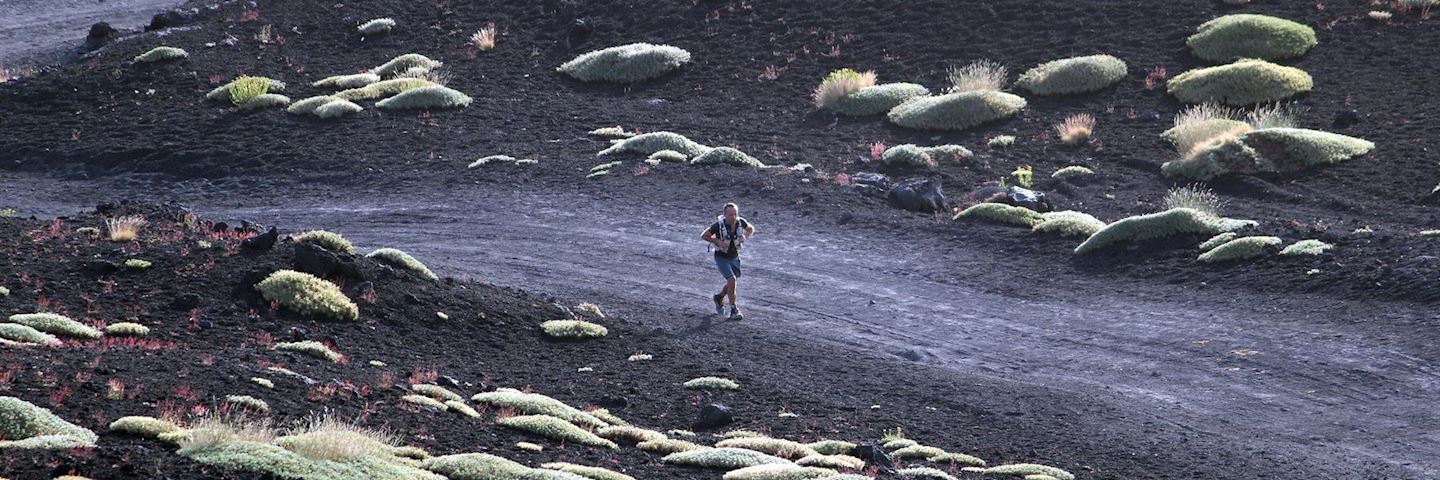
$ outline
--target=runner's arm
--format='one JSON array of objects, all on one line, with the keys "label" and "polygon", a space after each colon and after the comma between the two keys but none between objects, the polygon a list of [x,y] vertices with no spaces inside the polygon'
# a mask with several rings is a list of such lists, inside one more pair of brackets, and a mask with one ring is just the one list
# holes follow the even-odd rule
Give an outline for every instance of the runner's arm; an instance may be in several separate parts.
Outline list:
[{"label": "runner's arm", "polygon": [[722,250],[726,250],[726,245],[720,242],[716,234],[713,229],[708,229],[703,232],[700,238],[705,241]]}]

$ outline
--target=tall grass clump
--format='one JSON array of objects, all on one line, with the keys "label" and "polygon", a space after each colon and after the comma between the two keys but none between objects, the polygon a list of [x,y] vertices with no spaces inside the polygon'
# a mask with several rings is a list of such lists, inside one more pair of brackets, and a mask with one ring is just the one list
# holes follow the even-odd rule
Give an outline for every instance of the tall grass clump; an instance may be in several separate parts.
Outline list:
[{"label": "tall grass clump", "polygon": [[269,93],[270,84],[267,79],[259,77],[241,76],[233,81],[228,88],[229,97],[232,103],[238,106],[244,104],[253,99]]},{"label": "tall grass clump", "polygon": [[115,218],[107,218],[105,222],[108,233],[108,237],[111,241],[120,242],[128,242],[136,239],[139,229],[148,223],[144,217],[140,215],[129,215]]},{"label": "tall grass clump", "polygon": [[1220,216],[1227,203],[1211,190],[1198,184],[1191,184],[1170,189],[1164,199],[1165,209],[1184,208],[1189,208],[1215,216]]},{"label": "tall grass clump", "polygon": [[815,90],[812,96],[816,108],[823,109],[831,108],[843,98],[864,88],[876,85],[876,75],[874,71],[858,72],[847,67],[830,73]]},{"label": "tall grass clump", "polygon": [[470,38],[470,43],[479,50],[486,51],[494,49],[496,44],[497,30],[495,24],[492,22],[472,34]]},{"label": "tall grass clump", "polygon": [[1094,117],[1085,113],[1080,113],[1068,117],[1062,122],[1054,126],[1055,129],[1062,143],[1069,145],[1079,144],[1087,141],[1092,137],[1094,128],[1096,124]]}]

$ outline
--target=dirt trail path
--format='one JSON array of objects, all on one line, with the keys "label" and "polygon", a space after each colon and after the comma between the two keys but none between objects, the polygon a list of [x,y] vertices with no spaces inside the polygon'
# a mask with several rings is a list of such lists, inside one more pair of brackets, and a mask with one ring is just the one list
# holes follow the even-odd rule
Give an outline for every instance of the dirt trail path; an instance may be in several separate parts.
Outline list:
[{"label": "dirt trail path", "polygon": [[22,64],[54,61],[57,50],[78,46],[83,42],[90,26],[98,22],[107,22],[117,29],[137,28],[146,24],[153,15],[184,2],[178,0],[0,0],[0,66],[12,67]]},{"label": "dirt trail path", "polygon": [[[747,213],[761,231],[746,253],[746,274],[741,294],[751,319],[739,327],[763,334],[804,335],[868,351],[893,353],[976,377],[1076,392],[1136,413],[1136,421],[1158,418],[1260,454],[1293,455],[1321,471],[1388,478],[1434,478],[1440,475],[1440,421],[1433,407],[1440,403],[1440,377],[1433,362],[1436,348],[1405,338],[1406,324],[1434,317],[1419,310],[1317,302],[1314,308],[1284,310],[1268,306],[1264,298],[1217,295],[1205,303],[1146,300],[1145,291],[1090,294],[1102,288],[1081,281],[1037,286],[1051,293],[1046,300],[1023,300],[985,292],[984,284],[1004,281],[1003,262],[975,249],[950,250],[918,239],[900,249],[895,234],[840,228],[773,209]],[[343,199],[275,193],[261,204],[182,198],[206,216],[338,230],[362,248],[396,245],[443,273],[597,302],[621,317],[665,318],[658,327],[702,339],[720,324],[706,304],[718,278],[697,235],[706,220],[704,213],[666,205],[634,206],[571,194],[467,193],[460,197],[407,198],[352,191]],[[84,207],[70,186],[0,179],[1,200],[28,212],[63,213]]]}]

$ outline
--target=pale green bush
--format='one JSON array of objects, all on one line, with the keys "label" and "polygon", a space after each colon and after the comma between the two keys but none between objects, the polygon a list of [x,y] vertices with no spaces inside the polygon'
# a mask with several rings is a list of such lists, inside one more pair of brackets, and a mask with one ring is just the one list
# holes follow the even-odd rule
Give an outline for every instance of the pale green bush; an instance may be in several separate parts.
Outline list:
[{"label": "pale green bush", "polygon": [[917,445],[920,445],[917,441],[910,439],[898,438],[893,440],[885,441],[882,445],[883,450],[892,451]]},{"label": "pale green bush", "polygon": [[0,451],[28,449],[62,449],[94,447],[98,437],[94,432],[61,419],[49,410],[32,404],[16,397],[0,396]]},{"label": "pale green bush", "polygon": [[1095,175],[1095,172],[1089,168],[1082,166],[1072,166],[1074,165],[1061,168],[1052,173],[1051,178],[1063,178]]},{"label": "pale green bush", "polygon": [[662,462],[671,464],[731,470],[760,465],[773,464],[793,464],[789,460],[752,450],[735,448],[702,448],[669,454],[662,458]]},{"label": "pale green bush", "polygon": [[452,401],[463,402],[465,398],[441,386],[432,384],[415,384],[410,386],[413,392],[433,398],[437,400],[446,401]]},{"label": "pale green bush", "polygon": [[936,168],[941,162],[962,160],[974,157],[973,153],[960,145],[942,145],[930,147],[922,147],[912,144],[903,144],[886,149],[882,154],[881,161],[888,164],[899,164],[930,168]]},{"label": "pale green bush", "polygon": [[1021,463],[991,467],[984,470],[984,474],[989,475],[1008,475],[1013,476],[1036,475],[1047,475],[1062,480],[1074,480],[1074,475],[1067,471],[1054,467],[1036,464]]},{"label": "pale green bush", "polygon": [[436,85],[428,80],[413,78],[395,78],[374,83],[358,88],[343,90],[334,94],[335,97],[353,102],[364,100],[375,100],[387,98],[413,89]]},{"label": "pale green bush", "polygon": [[1213,19],[1199,26],[1196,32],[1185,41],[1197,57],[1214,62],[1225,62],[1241,58],[1276,60],[1299,57],[1317,44],[1315,33],[1312,28],[1290,20],[1263,15],[1249,14],[1232,14]]},{"label": "pale green bush", "polygon": [[429,268],[410,255],[400,250],[392,248],[382,248],[374,251],[367,255],[367,257],[393,267],[414,272],[429,280],[438,280],[438,276],[432,272]]},{"label": "pale green bush", "polygon": [[309,97],[293,102],[286,109],[287,113],[299,115],[314,115],[317,109],[323,105],[335,101],[342,100],[341,98],[331,95],[323,95]]},{"label": "pale green bush", "polygon": [[790,464],[764,464],[732,470],[723,475],[722,480],[806,480],[830,476],[837,473],[833,470],[809,466],[802,466]]},{"label": "pale green bush", "polygon": [[805,445],[823,455],[847,455],[853,452],[856,444],[850,442],[838,440],[822,440]]},{"label": "pale green bush", "polygon": [[979,219],[1031,228],[1043,220],[1041,214],[1025,207],[1013,206],[1007,204],[986,202],[977,204],[967,208],[954,216],[952,220],[969,219]]},{"label": "pale green bush", "polygon": [[57,346],[64,344],[57,337],[40,331],[25,325],[6,323],[0,323],[0,339],[19,344],[15,345],[5,344],[12,346],[34,345]]},{"label": "pale green bush", "polygon": [[367,72],[355,74],[330,76],[312,83],[312,87],[321,88],[346,89],[360,88],[381,81],[380,76],[374,73]]},{"label": "pale green bush", "polygon": [[152,49],[140,55],[136,56],[133,60],[134,63],[149,63],[188,58],[188,52],[179,48],[164,46],[160,46]]},{"label": "pale green bush", "polygon": [[339,363],[345,356],[333,350],[321,342],[310,340],[305,341],[291,342],[279,342],[274,344],[271,350],[296,352],[334,363]]},{"label": "pale green bush", "polygon": [[1315,239],[1309,239],[1296,242],[1282,249],[1280,253],[1281,256],[1317,256],[1333,249],[1334,245]]},{"label": "pale green bush", "polygon": [[448,477],[452,480],[486,480],[509,479],[524,479],[526,474],[532,469],[524,465],[502,457],[481,453],[465,453],[454,455],[447,455],[425,459],[421,464],[423,468]]},{"label": "pale green bush", "polygon": [[1198,245],[1198,249],[1202,252],[1207,252],[1223,244],[1233,240],[1238,237],[1238,234],[1234,232],[1223,232],[1210,238]]},{"label": "pale green bush", "polygon": [[691,442],[677,439],[662,439],[660,440],[651,440],[637,444],[637,448],[649,452],[669,454],[706,448]]},{"label": "pale green bush", "polygon": [[444,63],[433,60],[423,55],[413,53],[409,53],[398,56],[387,62],[368,71],[382,78],[391,78],[406,72],[415,72],[427,70],[432,70],[441,67]]},{"label": "pale green bush", "polygon": [[266,93],[248,99],[238,103],[237,105],[240,110],[254,110],[284,107],[288,106],[291,101],[289,97],[283,95],[271,93]]},{"label": "pale green bush", "polygon": [[331,119],[349,115],[363,111],[363,107],[350,101],[343,99],[338,99],[334,101],[327,102],[316,108],[314,114],[321,119]]},{"label": "pale green bush", "polygon": [[667,45],[654,45],[646,43],[636,43],[603,49],[583,54],[561,65],[557,70],[581,81],[591,82],[635,83],[661,76],[691,61],[690,53],[682,49]]},{"label": "pale green bush", "polygon": [[492,163],[514,163],[518,160],[516,158],[508,155],[493,155],[489,156],[483,157],[469,164],[467,167],[472,169]]},{"label": "pale green bush", "polygon": [[898,470],[895,472],[900,478],[913,479],[944,480],[958,480],[942,470],[926,467],[913,467]]},{"label": "pale green bush", "polygon": [[925,459],[931,463],[952,464],[983,467],[987,463],[982,459],[970,455],[959,453],[948,452]]},{"label": "pale green bush", "polygon": [[346,321],[355,320],[358,316],[358,307],[333,283],[306,273],[289,270],[278,270],[254,286],[266,300],[277,302],[281,305],[303,314],[326,317],[337,320]]},{"label": "pale green bush", "polygon": [[635,133],[625,131],[622,127],[617,125],[612,127],[606,127],[598,128],[589,132],[590,135],[619,139],[629,138],[635,136]]},{"label": "pale green bush", "polygon": [[834,469],[842,469],[859,470],[865,467],[865,460],[848,455],[838,454],[827,455],[823,454],[818,454],[804,457],[796,461],[797,465],[818,467]]},{"label": "pale green bush", "polygon": [[993,149],[998,149],[1013,146],[1016,141],[1016,137],[1009,135],[997,135],[989,140],[986,145]]},{"label": "pale green bush", "polygon": [[462,401],[450,400],[446,400],[442,403],[450,410],[472,418],[481,418],[482,415],[472,407]]},{"label": "pale green bush", "polygon": [[597,154],[603,156],[620,152],[631,152],[648,155],[664,150],[670,150],[682,153],[690,158],[696,157],[712,149],[707,146],[695,142],[682,135],[670,132],[661,131],[641,134],[617,142]]},{"label": "pale green bush", "polygon": [[470,400],[487,404],[497,408],[510,408],[520,413],[547,415],[563,419],[580,426],[595,428],[601,428],[609,425],[607,422],[553,398],[538,393],[526,393],[510,389],[499,389],[495,391],[476,394]]},{"label": "pale green bush", "polygon": [[108,429],[112,432],[132,435],[147,438],[157,438],[160,434],[180,431],[181,427],[169,421],[146,416],[125,416],[110,423]]},{"label": "pale green bush", "polygon": [[[665,434],[661,432],[627,425],[613,425],[602,427],[596,431],[597,435],[603,438],[618,441],[622,440],[631,443],[642,443],[647,441],[660,440],[667,438]],[[590,412],[599,418],[604,419],[602,415],[596,415],[596,412]]]},{"label": "pale green bush", "polygon": [[945,454],[944,450],[939,448],[917,444],[898,449],[889,453],[891,457],[898,460],[915,459],[925,459]]},{"label": "pale green bush", "polygon": [[1044,212],[1039,221],[1032,226],[1032,231],[1039,232],[1054,232],[1066,237],[1088,237],[1105,227],[1105,223],[1086,213],[1074,211]]},{"label": "pale green bush", "polygon": [[697,378],[684,382],[683,386],[688,389],[697,390],[738,390],[741,386],[736,382],[726,378],[708,376]]},{"label": "pale green bush", "polygon": [[890,83],[865,87],[853,93],[848,94],[826,108],[843,115],[858,116],[876,115],[887,112],[908,100],[930,95],[930,90],[921,85],[912,83]]},{"label": "pale green bush", "polygon": [[268,413],[270,410],[268,403],[263,400],[247,395],[228,395],[226,398],[226,403],[257,411],[263,413]]},{"label": "pale green bush", "polygon": [[60,336],[91,340],[100,338],[103,334],[96,329],[62,315],[51,313],[36,313],[32,314],[19,314],[8,316],[8,322],[16,324],[25,325],[39,331]]},{"label": "pale green bush", "polygon": [[569,339],[581,339],[600,338],[607,335],[608,331],[604,326],[589,322],[578,320],[554,320],[544,322],[539,326],[545,335],[552,338]]},{"label": "pale green bush", "polygon": [[104,330],[104,335],[115,336],[121,336],[142,337],[147,336],[150,330],[147,326],[131,322],[121,322],[107,325]]},{"label": "pale green bush", "polygon": [[522,415],[498,419],[497,424],[504,427],[516,429],[543,436],[551,439],[584,445],[616,449],[618,445],[583,429],[563,419],[547,415]]},{"label": "pale green bush", "polygon": [[960,130],[1013,116],[1026,106],[1027,102],[1022,98],[1012,94],[996,91],[969,91],[935,96],[919,97],[907,101],[890,110],[886,117],[894,124],[907,128],[927,130]]},{"label": "pale green bush", "polygon": [[396,26],[396,21],[391,18],[377,18],[368,21],[358,26],[357,31],[363,35],[368,36],[376,35],[390,32]]},{"label": "pale green bush", "polygon": [[650,154],[647,158],[665,162],[682,163],[687,161],[689,157],[685,154],[674,150],[661,150]]},{"label": "pale green bush", "polygon": [[1271,128],[1250,131],[1229,140],[1219,142],[1162,165],[1162,173],[1168,176],[1205,180],[1229,173],[1285,173],[1342,162],[1369,153],[1376,146],[1371,142],[1358,138],[1322,131],[1291,128]]},{"label": "pale green bush", "polygon": [[1314,82],[1309,74],[1299,68],[1277,65],[1263,60],[1243,59],[1230,64],[1197,69],[1185,72],[1170,79],[1167,84],[1167,91],[1181,101],[1187,103],[1202,103],[1211,102],[1234,106],[1241,106],[1280,101],[1311,90]]},{"label": "pale green bush", "polygon": [[745,153],[735,149],[727,147],[717,147],[704,152],[690,160],[691,165],[707,165],[724,164],[757,168],[762,168],[766,166],[765,164]]},{"label": "pale green bush", "polygon": [[410,89],[376,103],[376,107],[384,109],[425,109],[448,108],[462,108],[470,105],[474,99],[461,92],[439,85],[428,85]]},{"label": "pale green bush", "polygon": [[594,480],[635,480],[633,477],[606,469],[605,468],[573,464],[562,462],[542,463],[541,468],[559,471],[578,475],[582,477]]},{"label": "pale green bush", "polygon": [[1251,236],[1247,237],[1241,237],[1222,244],[1200,255],[1197,260],[1207,263],[1247,259],[1253,258],[1265,255],[1271,247],[1281,244],[1282,240],[1278,237],[1260,236]]},{"label": "pale green bush", "polygon": [[131,269],[138,270],[142,270],[147,269],[153,265],[152,262],[147,261],[142,259],[127,259],[124,263],[125,267]]},{"label": "pale green bush", "polygon": [[818,454],[816,451],[803,444],[791,440],[763,437],[743,437],[726,439],[719,442],[714,446],[721,448],[740,448],[757,451],[783,458],[796,459]]},{"label": "pale green bush", "polygon": [[1113,56],[1107,55],[1091,55],[1062,59],[1040,64],[1021,75],[1016,82],[1016,86],[1042,96],[1086,93],[1101,90],[1121,80],[1128,72],[1125,62]]},{"label": "pale green bush", "polygon": [[1110,224],[1093,234],[1075,249],[1074,253],[1079,254],[1089,253],[1111,245],[1184,234],[1204,234],[1211,235],[1255,225],[1252,221],[1226,219],[1189,208],[1176,208],[1161,212],[1128,217]]},{"label": "pale green bush", "polygon": [[322,230],[313,230],[302,233],[298,236],[296,240],[301,243],[314,244],[332,252],[343,253],[354,253],[354,246],[340,234]]},{"label": "pale green bush", "polygon": [[405,402],[433,409],[439,411],[446,411],[450,408],[445,403],[425,395],[409,394],[401,397],[401,400]]}]

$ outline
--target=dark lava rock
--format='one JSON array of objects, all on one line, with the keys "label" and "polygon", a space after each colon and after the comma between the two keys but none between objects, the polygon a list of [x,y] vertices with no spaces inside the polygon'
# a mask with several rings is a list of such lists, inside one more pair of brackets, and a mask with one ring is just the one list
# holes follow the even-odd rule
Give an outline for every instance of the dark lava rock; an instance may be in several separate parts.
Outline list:
[{"label": "dark lava rock", "polygon": [[106,22],[100,22],[92,25],[87,35],[82,47],[85,52],[88,52],[96,50],[108,43],[118,31]]},{"label": "dark lava rock", "polygon": [[734,418],[730,408],[722,404],[714,403],[702,408],[696,421],[695,426],[700,429],[723,426],[733,422]]},{"label": "dark lava rock", "polygon": [[1332,127],[1341,129],[1348,128],[1356,124],[1360,123],[1361,120],[1357,110],[1348,110],[1339,112],[1335,116],[1332,123]]},{"label": "dark lava rock", "polygon": [[585,43],[591,36],[594,32],[595,28],[591,23],[583,19],[575,19],[571,25],[567,34],[567,44],[570,49],[574,49]]},{"label": "dark lava rock", "polygon": [[198,11],[187,11],[171,10],[154,15],[150,23],[145,27],[145,31],[152,31],[181,26],[190,23],[197,15]]},{"label": "dark lava rock", "polygon": [[941,180],[937,177],[930,178],[913,178],[904,180],[888,191],[887,198],[896,206],[905,210],[929,213],[947,211],[947,204],[943,194]]},{"label": "dark lava rock", "polygon": [[241,246],[246,249],[259,250],[263,251],[272,249],[277,241],[279,236],[278,231],[275,227],[270,227],[269,231],[263,234],[243,240]]},{"label": "dark lava rock", "polygon": [[1053,210],[1053,206],[1045,193],[1016,186],[1011,186],[1004,188],[990,186],[977,189],[967,194],[965,198],[967,203],[983,203],[987,202],[1000,203],[1028,208],[1037,212],[1048,212]]},{"label": "dark lava rock", "polygon": [[364,279],[364,275],[354,261],[352,257],[331,252],[317,245],[305,243],[296,243],[293,264],[296,270],[322,277],[328,277],[334,275],[358,279]]},{"label": "dark lava rock", "polygon": [[189,310],[198,307],[202,301],[202,297],[195,293],[189,292],[180,295],[173,300],[170,307],[177,310]]},{"label": "dark lava rock", "polygon": [[83,263],[82,270],[87,273],[94,275],[105,275],[117,272],[122,268],[119,264],[105,260],[90,260]]},{"label": "dark lava rock", "polygon": [[871,172],[857,172],[850,176],[852,187],[857,193],[868,196],[880,198],[885,197],[892,187],[892,182],[890,178],[883,174]]},{"label": "dark lava rock", "polygon": [[894,465],[892,459],[880,448],[870,443],[862,443],[854,448],[852,455],[865,461],[867,467],[875,468],[883,472],[889,472]]}]

